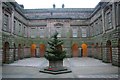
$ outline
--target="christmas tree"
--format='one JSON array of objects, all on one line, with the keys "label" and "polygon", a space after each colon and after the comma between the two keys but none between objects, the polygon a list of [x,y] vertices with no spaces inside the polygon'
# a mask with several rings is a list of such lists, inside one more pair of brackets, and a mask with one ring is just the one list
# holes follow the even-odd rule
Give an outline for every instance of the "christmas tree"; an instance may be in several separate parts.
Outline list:
[{"label": "christmas tree", "polygon": [[66,52],[62,50],[63,40],[58,39],[57,35],[58,37],[58,32],[54,32],[56,33],[52,36],[48,42],[49,45],[47,50],[46,51],[45,58],[50,61],[58,61],[63,60],[66,56]]}]

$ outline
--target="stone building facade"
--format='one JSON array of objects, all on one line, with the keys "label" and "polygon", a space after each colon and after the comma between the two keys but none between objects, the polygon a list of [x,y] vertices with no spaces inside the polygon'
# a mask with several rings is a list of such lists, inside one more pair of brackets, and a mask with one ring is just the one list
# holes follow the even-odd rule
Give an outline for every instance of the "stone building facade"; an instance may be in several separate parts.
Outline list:
[{"label": "stone building facade", "polygon": [[2,28],[0,30],[0,49],[2,56],[2,62],[5,63],[11,63],[17,60],[33,57],[44,57],[45,51],[47,48],[47,42],[52,34],[56,31],[59,33],[58,37],[64,40],[63,50],[64,49],[65,49],[67,53],[67,57],[91,57],[102,60],[104,62],[109,62],[113,64],[114,65],[120,66],[119,59],[119,55],[120,40],[119,35],[120,37],[120,3],[119,1],[117,2],[99,2],[97,6],[94,8],[63,8],[65,7],[59,8],[38,9],[24,9],[24,6],[19,4],[15,2],[0,2],[0,8],[1,12],[0,13],[1,17],[0,20]]}]

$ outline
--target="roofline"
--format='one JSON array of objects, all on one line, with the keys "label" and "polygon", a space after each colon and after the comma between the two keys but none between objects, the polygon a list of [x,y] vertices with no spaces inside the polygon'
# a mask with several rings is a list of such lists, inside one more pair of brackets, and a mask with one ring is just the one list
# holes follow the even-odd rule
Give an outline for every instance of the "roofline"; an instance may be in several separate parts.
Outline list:
[{"label": "roofline", "polygon": [[[45,20],[45,19],[72,19],[72,20],[78,20],[78,19],[89,19],[95,15],[95,13],[97,13],[100,9],[105,7],[106,3],[109,3],[107,2],[105,3],[105,2],[100,2],[97,4],[95,8],[64,8],[64,9],[71,9],[72,12],[72,9],[88,9],[88,11],[90,11],[91,13],[90,17],[87,18],[44,18],[44,19],[39,19],[39,20]],[[32,19],[25,16],[25,14],[24,14],[25,12],[24,12],[25,10],[34,10],[34,9],[24,9],[24,8],[21,8],[17,2],[10,2],[14,6],[14,8],[20,15],[23,16],[26,20],[38,20],[38,19]],[[45,9],[42,9],[42,8],[41,9],[37,9],[37,10],[49,10],[49,9],[53,10],[53,11],[57,9],[63,9],[63,8],[55,8],[54,10],[53,8],[45,8]],[[75,10],[75,11],[73,10],[73,12],[80,12],[79,10],[77,11],[77,10]],[[60,12],[68,12],[68,11],[60,11]],[[93,10],[89,10],[89,9],[93,9]],[[84,10],[87,11],[87,10]],[[59,11],[56,11],[59,12]],[[49,11],[48,11],[49,12]],[[82,11],[81,12],[82,12]],[[84,12],[84,11],[83,12]]]}]

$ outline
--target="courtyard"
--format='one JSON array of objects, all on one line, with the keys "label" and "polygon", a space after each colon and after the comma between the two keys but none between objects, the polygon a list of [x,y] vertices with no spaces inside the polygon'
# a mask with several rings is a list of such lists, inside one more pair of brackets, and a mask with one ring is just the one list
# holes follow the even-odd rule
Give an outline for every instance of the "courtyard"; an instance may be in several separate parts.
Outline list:
[{"label": "courtyard", "polygon": [[44,58],[28,58],[17,61],[13,62],[15,63],[8,64],[4,64],[2,68],[2,78],[118,78],[118,67],[116,66],[114,66],[110,63],[104,63],[100,60],[92,58],[85,57],[81,58],[73,57],[75,58],[68,58],[64,59],[64,66],[65,66],[69,67],[72,71],[72,73],[58,74],[56,75],[44,73],[39,72],[40,69],[46,66],[48,66],[48,61]]},{"label": "courtyard", "polygon": [[[5,0],[0,1],[0,26],[1,24],[0,33],[0,63],[1,61],[0,72],[1,72],[0,77],[2,80],[11,79],[11,80],[16,79],[28,79],[26,80],[35,79],[39,79],[37,80],[46,79],[54,80],[57,79],[71,79],[73,80],[85,78],[89,79],[90,78],[96,78],[100,80],[113,80],[119,79],[119,75],[120,59],[119,60],[120,54],[120,39],[119,35],[120,31],[120,0],[108,0],[108,2],[104,2],[104,0],[98,1],[94,7],[89,7],[91,6],[86,7],[72,7],[74,0],[70,5],[72,6],[68,8],[66,3],[60,3],[61,7],[58,7],[58,4],[54,3],[50,4],[48,8],[43,7],[43,8],[39,7],[35,8],[26,8],[26,4],[22,3],[21,5],[17,0],[14,2],[4,2]],[[40,72],[43,68],[49,65],[48,59],[50,61],[54,60],[55,61],[63,60],[64,58],[63,65],[67,67],[72,71],[71,73],[59,74],[56,75],[45,73]],[[59,32],[57,36],[59,40],[51,38],[55,32]],[[35,2],[34,0],[29,0],[34,2],[30,3],[32,4],[35,3],[35,5],[39,4],[44,1],[39,2]],[[90,1],[86,0],[85,6],[87,6],[86,2],[87,3],[93,2],[98,0]],[[63,52],[64,50],[66,54],[58,55],[58,54]],[[55,55],[51,54],[47,55],[46,53],[54,53]],[[84,2],[76,2],[79,4]],[[58,56],[55,58],[50,56]],[[56,41],[50,41],[54,39]],[[29,5],[27,6],[33,6]],[[27,0],[22,0],[25,1]],[[41,0],[36,0],[39,1]]]}]

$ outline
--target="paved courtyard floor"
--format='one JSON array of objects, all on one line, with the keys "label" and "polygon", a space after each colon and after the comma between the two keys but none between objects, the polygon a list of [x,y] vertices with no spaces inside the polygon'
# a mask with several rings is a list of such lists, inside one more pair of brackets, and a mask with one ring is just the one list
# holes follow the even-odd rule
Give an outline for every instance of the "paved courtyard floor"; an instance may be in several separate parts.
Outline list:
[{"label": "paved courtyard floor", "polygon": [[2,77],[5,78],[118,78],[118,67],[111,65],[113,64],[108,63],[104,63],[100,60],[96,60],[98,59],[83,57],[85,58],[68,58],[64,59],[64,66],[65,66],[69,67],[72,71],[72,73],[68,73],[55,75],[44,73],[39,72],[40,69],[46,66],[48,66],[48,61],[44,58],[28,58],[14,62],[15,63],[7,64],[3,65],[2,70]]}]

